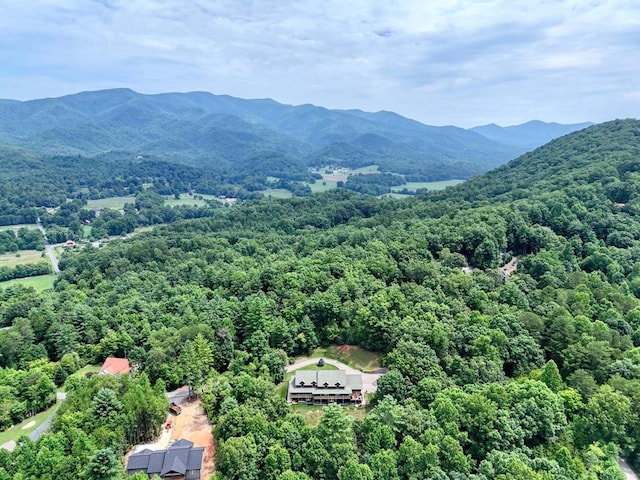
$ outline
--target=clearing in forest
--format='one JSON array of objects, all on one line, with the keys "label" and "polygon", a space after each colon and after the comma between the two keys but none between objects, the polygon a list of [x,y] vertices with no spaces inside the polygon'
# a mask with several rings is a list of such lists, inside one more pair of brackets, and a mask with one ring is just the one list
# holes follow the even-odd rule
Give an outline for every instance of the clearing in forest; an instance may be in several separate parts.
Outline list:
[{"label": "clearing in forest", "polygon": [[205,448],[201,474],[201,479],[208,479],[214,471],[214,460],[215,450],[212,426],[201,404],[200,399],[188,400],[179,401],[182,410],[180,415],[169,414],[163,426],[163,430],[159,438],[153,443],[135,446],[125,457],[125,464],[131,454],[147,448],[151,450],[162,450],[167,448],[174,442],[181,439],[185,439],[193,442],[194,446]]},{"label": "clearing in forest", "polygon": [[338,360],[353,368],[366,372],[375,372],[382,367],[380,353],[369,351],[353,345],[332,345],[328,347],[321,347],[311,352],[310,357],[324,357]]}]

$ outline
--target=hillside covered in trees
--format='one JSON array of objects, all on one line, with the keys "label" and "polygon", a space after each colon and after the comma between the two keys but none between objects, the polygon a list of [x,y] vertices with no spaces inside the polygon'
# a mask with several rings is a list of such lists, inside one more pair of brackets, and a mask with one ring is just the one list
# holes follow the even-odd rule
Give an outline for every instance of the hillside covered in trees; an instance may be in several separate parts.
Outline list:
[{"label": "hillside covered in trees", "polygon": [[[560,138],[489,173],[443,192],[422,194],[406,201],[380,200],[341,189],[304,198],[250,201],[236,208],[216,210],[209,218],[184,220],[99,249],[87,248],[64,255],[54,291],[39,292],[14,286],[0,293],[0,328],[0,358],[0,385],[8,410],[18,417],[36,402],[50,404],[50,392],[84,361],[99,362],[109,355],[126,356],[140,368],[138,376],[116,380],[71,377],[67,401],[54,420],[51,431],[35,443],[23,437],[12,454],[0,450],[0,478],[124,478],[119,458],[130,445],[156,435],[163,390],[189,383],[198,392],[215,427],[217,479],[280,480],[328,479],[549,480],[624,479],[616,463],[620,455],[640,466],[640,224],[636,209],[640,191],[640,121],[626,120],[606,123]],[[289,358],[329,343],[346,343],[381,352],[389,372],[380,379],[375,400],[363,420],[355,420],[338,406],[327,407],[317,426],[311,426],[276,393]],[[514,256],[519,258],[517,271],[506,277],[498,268]]]},{"label": "hillside covered in trees", "polygon": [[356,110],[330,110],[312,105],[290,106],[269,99],[249,100],[202,92],[145,95],[126,89],[113,89],[24,102],[0,101],[0,144],[48,155],[80,155],[91,157],[112,152],[121,152],[158,158],[168,162],[202,167],[204,171],[230,179],[261,175],[296,180],[307,180],[309,166],[336,165],[355,168],[376,164],[383,170],[412,175],[418,182],[468,177],[488,170],[517,156],[523,149],[491,140],[475,132],[454,127],[428,126],[390,112],[369,113]]}]

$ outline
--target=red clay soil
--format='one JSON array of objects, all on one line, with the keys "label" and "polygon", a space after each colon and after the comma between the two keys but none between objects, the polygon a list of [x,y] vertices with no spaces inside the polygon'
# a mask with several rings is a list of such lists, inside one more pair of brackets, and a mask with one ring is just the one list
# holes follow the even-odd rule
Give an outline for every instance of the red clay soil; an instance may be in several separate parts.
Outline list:
[{"label": "red clay soil", "polygon": [[214,462],[215,448],[211,425],[198,399],[193,401],[185,402],[181,404],[182,410],[181,414],[172,418],[173,422],[173,427],[172,440],[186,439],[194,443],[194,446],[201,447],[205,447],[203,463],[201,474],[201,479],[209,479],[214,470]]},{"label": "red clay soil", "polygon": [[351,345],[339,345],[341,346],[336,346],[336,350],[340,353],[343,354],[347,353],[352,350],[358,348],[357,346]]},{"label": "red clay soil", "polygon": [[518,257],[513,257],[512,260],[501,268],[501,272],[507,277],[512,275],[517,269],[518,261]]}]

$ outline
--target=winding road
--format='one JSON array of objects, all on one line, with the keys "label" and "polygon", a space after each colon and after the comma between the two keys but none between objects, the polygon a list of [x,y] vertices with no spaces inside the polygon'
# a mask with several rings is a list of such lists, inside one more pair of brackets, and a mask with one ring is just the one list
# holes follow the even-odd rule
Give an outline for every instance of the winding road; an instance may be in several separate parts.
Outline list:
[{"label": "winding road", "polygon": [[58,265],[58,261],[52,246],[47,238],[45,230],[39,218],[38,218],[36,223],[37,227],[43,235],[45,240],[45,249],[53,268],[55,274],[58,275],[60,274],[60,270]]},{"label": "winding road", "polygon": [[627,463],[624,459],[620,458],[619,457],[618,462],[618,463],[627,480],[638,480],[638,476],[636,474]]}]

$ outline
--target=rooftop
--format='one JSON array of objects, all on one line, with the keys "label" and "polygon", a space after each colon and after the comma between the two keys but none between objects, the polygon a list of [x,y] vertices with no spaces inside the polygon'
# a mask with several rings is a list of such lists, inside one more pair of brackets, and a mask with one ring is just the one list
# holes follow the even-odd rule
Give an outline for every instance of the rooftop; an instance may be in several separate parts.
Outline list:
[{"label": "rooftop", "polygon": [[319,393],[327,388],[338,388],[347,392],[354,390],[362,390],[362,378],[361,374],[347,374],[342,370],[298,370],[293,377],[291,383],[292,389],[299,393],[308,392]]},{"label": "rooftop", "polygon": [[184,439],[177,441],[166,450],[152,451],[148,449],[143,450],[130,456],[127,465],[127,470],[130,474],[139,471],[144,471],[151,476],[155,474],[163,477],[168,474],[173,473],[183,475],[189,470],[200,470],[202,467],[202,462],[204,454],[204,447],[193,447],[193,443]]},{"label": "rooftop", "polygon": [[101,368],[99,373],[102,374],[120,375],[131,372],[131,367],[127,358],[108,357]]}]

